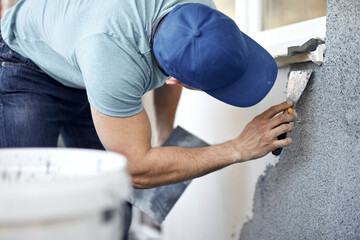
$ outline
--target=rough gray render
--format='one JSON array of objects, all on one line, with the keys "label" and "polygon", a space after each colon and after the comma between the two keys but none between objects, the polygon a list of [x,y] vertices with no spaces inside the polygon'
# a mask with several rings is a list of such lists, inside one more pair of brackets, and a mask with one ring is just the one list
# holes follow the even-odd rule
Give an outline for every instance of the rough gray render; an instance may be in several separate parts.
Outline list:
[{"label": "rough gray render", "polygon": [[301,123],[296,124],[296,130],[290,134],[294,140],[294,144],[289,148],[283,150],[279,163],[274,167],[268,167],[266,173],[258,181],[254,199],[254,218],[243,226],[240,240],[247,240],[330,239],[342,239],[347,240],[360,239],[360,64],[360,0],[328,0],[327,32],[326,43],[326,64],[320,68],[312,64],[304,64],[293,66],[294,70],[301,69],[313,68],[315,73],[299,103],[297,110],[301,118]]}]

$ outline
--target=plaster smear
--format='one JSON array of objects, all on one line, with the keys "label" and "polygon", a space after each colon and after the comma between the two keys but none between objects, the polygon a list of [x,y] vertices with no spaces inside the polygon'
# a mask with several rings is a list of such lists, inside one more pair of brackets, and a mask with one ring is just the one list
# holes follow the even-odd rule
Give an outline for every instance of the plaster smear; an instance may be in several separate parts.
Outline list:
[{"label": "plaster smear", "polygon": [[254,198],[254,217],[242,227],[240,240],[320,239],[360,239],[360,155],[360,70],[359,66],[360,58],[360,2],[356,0],[339,1],[329,0],[328,5],[327,28],[325,65],[321,67],[310,64],[302,64],[294,66],[292,70],[313,69],[314,74],[298,104],[297,111],[301,118],[301,122],[297,124],[294,132],[290,134],[296,143],[283,151],[279,161],[275,167],[268,167],[264,176],[258,180]]}]

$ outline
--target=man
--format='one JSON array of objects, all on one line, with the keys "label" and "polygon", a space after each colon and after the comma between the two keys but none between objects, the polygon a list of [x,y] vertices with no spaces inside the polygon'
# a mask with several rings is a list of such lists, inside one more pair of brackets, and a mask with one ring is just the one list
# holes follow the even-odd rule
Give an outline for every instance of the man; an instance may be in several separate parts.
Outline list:
[{"label": "man", "polygon": [[155,95],[160,138],[164,139],[172,129],[173,120],[181,88],[168,87],[180,85],[202,90],[222,101],[239,107],[248,107],[261,101],[271,89],[277,74],[276,64],[269,54],[251,39],[242,33],[231,19],[215,10],[212,0],[131,0],[22,0],[5,15],[1,24],[2,38],[1,44],[0,113],[0,145],[4,147],[55,146],[60,132],[68,147],[101,148],[123,154],[128,158],[128,168],[134,187],[148,188],[198,177],[232,164],[262,157],[272,150],[291,144],[291,138],[277,140],[277,136],[293,129],[294,116],[289,114],[276,115],[291,106],[292,102],[285,102],[269,109],[250,122],[240,136],[224,143],[203,148],[187,149],[176,147],[150,147],[151,134],[149,121],[141,102],[141,96],[146,92],[156,88]]}]

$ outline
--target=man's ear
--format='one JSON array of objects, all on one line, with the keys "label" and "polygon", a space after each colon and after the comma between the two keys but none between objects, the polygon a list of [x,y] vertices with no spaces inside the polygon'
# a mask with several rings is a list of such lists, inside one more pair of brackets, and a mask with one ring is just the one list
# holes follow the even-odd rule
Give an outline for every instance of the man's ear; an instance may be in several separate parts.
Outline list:
[{"label": "man's ear", "polygon": [[170,86],[176,86],[182,83],[173,77],[171,77],[165,81],[166,84]]}]

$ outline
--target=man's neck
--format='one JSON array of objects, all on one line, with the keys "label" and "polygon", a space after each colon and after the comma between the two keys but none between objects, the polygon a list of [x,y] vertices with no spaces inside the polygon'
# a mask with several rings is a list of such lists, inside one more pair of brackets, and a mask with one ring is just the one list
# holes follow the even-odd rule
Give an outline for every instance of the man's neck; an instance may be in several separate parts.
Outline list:
[{"label": "man's neck", "polygon": [[[164,22],[165,18],[166,20],[167,15],[165,15],[165,16],[159,19],[155,24],[152,30],[151,37],[151,46],[153,46],[154,38],[155,37],[156,37],[161,27]],[[164,74],[165,75],[167,75],[165,71],[159,63],[153,51],[153,53],[154,57],[157,64],[160,69]]]}]

